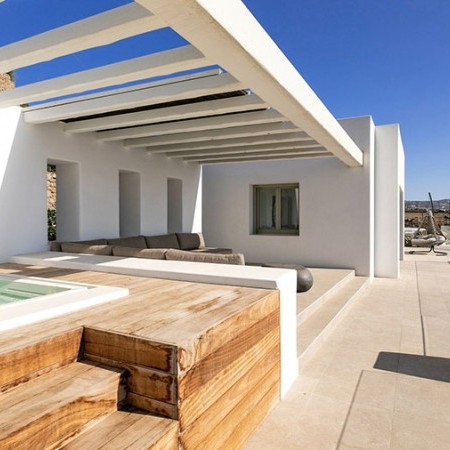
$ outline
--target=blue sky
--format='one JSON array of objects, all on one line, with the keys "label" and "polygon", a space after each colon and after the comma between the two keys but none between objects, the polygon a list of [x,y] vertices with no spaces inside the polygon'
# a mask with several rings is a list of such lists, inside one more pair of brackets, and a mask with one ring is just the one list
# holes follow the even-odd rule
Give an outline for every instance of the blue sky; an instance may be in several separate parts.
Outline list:
[{"label": "blue sky", "polygon": [[[406,156],[406,199],[426,199],[429,190],[436,199],[450,197],[450,1],[442,0],[245,0],[245,3],[331,111],[337,118],[364,115],[372,115],[376,124],[400,123]],[[65,23],[130,2],[126,0],[6,0],[0,4],[0,46]],[[161,30],[108,46],[17,71],[17,83],[23,84],[185,44],[183,40],[170,30]]]}]

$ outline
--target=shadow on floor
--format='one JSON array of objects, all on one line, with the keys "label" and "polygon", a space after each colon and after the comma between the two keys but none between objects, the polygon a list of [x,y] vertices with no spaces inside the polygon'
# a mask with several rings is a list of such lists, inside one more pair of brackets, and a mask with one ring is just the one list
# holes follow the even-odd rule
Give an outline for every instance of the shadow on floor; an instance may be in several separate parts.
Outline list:
[{"label": "shadow on floor", "polygon": [[399,353],[387,352],[380,352],[373,368],[387,371],[399,373],[412,376],[450,383],[450,359],[437,357]]}]

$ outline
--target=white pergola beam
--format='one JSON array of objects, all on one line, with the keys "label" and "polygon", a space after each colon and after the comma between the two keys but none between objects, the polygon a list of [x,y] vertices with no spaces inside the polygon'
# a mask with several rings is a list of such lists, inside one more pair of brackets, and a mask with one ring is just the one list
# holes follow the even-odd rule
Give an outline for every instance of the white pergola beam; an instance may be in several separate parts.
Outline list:
[{"label": "white pergola beam", "polygon": [[52,30],[17,42],[0,48],[0,74],[19,68],[54,59],[69,54],[104,45],[110,44],[129,37],[168,26],[158,17],[134,2],[85,19]]},{"label": "white pergola beam", "polygon": [[190,80],[223,74],[223,70],[219,68],[214,68],[184,75],[161,79],[137,85],[116,88],[106,91],[80,95],[75,98],[62,99],[49,101],[44,104],[31,105],[23,108],[25,112],[50,108],[67,104],[77,103],[81,103],[88,100],[95,100],[107,97],[146,89]]},{"label": "white pergola beam", "polygon": [[87,91],[154,77],[168,75],[183,71],[202,68],[213,64],[191,45],[178,48],[149,55],[72,74],[27,85],[0,93],[0,107],[14,106],[37,101],[41,101],[56,97],[74,94]]},{"label": "white pergola beam", "polygon": [[256,96],[252,95],[242,95],[244,96],[233,97],[187,104],[138,112],[91,119],[82,120],[68,123],[65,126],[65,131],[69,133],[82,133],[100,130],[115,129],[113,128],[135,126],[148,124],[190,119],[198,117],[211,116],[234,112],[258,110],[268,107],[263,101]]},{"label": "white pergola beam", "polygon": [[[236,141],[236,145],[224,146],[217,146],[193,150],[171,151],[164,151],[165,147],[161,147],[156,151],[151,151],[154,150],[150,147],[147,149],[152,153],[163,153],[171,158],[178,159],[187,156],[195,156],[210,155],[230,153],[237,153],[237,148],[241,148],[243,153],[255,152],[261,150],[261,145],[272,144],[271,149],[278,145],[278,141],[267,141],[255,142],[251,144],[246,144],[245,141]],[[290,142],[291,146],[288,148],[294,148],[298,149],[307,148],[324,148],[314,140],[308,140],[310,141]],[[279,143],[283,145],[283,142]]]},{"label": "white pergola beam", "polygon": [[140,4],[164,19],[171,28],[206,55],[246,85],[289,120],[333,153],[348,166],[355,167],[361,166],[363,161],[363,153],[339,124],[298,72],[240,0],[229,0],[222,2],[215,0],[135,0]]},{"label": "white pergola beam", "polygon": [[266,136],[283,134],[293,132],[299,129],[289,122],[279,122],[275,123],[234,127],[222,129],[216,129],[194,132],[167,134],[160,136],[155,136],[151,139],[147,140],[151,146],[155,141],[163,145],[181,143],[212,141],[227,139],[243,138],[251,136]]},{"label": "white pergola beam", "polygon": [[24,114],[24,120],[28,123],[38,123],[51,122],[121,110],[134,108],[204,96],[217,94],[242,89],[243,85],[228,74],[221,74],[219,69],[175,77],[141,85],[109,91],[93,95],[79,97],[37,106],[26,108]]},{"label": "white pergola beam", "polygon": [[323,149],[322,146],[314,141],[300,141],[296,142],[272,143],[262,143],[258,145],[250,146],[245,145],[233,147],[214,147],[199,149],[194,148],[174,149],[163,147],[155,147],[157,148],[148,147],[147,151],[154,154],[163,153],[167,154],[168,156],[172,156],[172,154],[179,154],[192,151],[199,152],[205,154],[212,154],[221,152],[226,153],[242,153],[271,150],[295,150],[317,148]]},{"label": "white pergola beam", "polygon": [[210,163],[230,162],[235,161],[235,162],[250,161],[262,161],[276,159],[299,159],[306,158],[329,157],[334,157],[333,153],[326,151],[308,152],[301,153],[299,152],[264,152],[252,154],[225,155],[216,157],[194,158],[185,158],[185,162],[205,164]]},{"label": "white pergola beam", "polygon": [[318,143],[312,139],[304,132],[295,132],[293,133],[259,136],[231,139],[226,139],[209,141],[171,144],[162,144],[152,141],[150,145],[147,146],[147,149],[154,148],[162,152],[167,151],[172,151],[195,150],[220,148],[233,147],[256,146],[254,145],[268,144],[287,143],[294,142],[298,143],[299,141],[313,145]]},{"label": "white pergola beam", "polygon": [[323,154],[319,154],[315,154],[302,156],[294,155],[288,155],[266,156],[268,157],[263,156],[252,158],[251,157],[239,159],[235,159],[209,160],[194,162],[189,162],[195,164],[207,165],[214,164],[254,162],[278,160],[304,159],[308,159],[329,158],[335,156],[331,153]]},{"label": "white pergola beam", "polygon": [[99,132],[98,136],[100,140],[115,140],[119,135],[122,140],[124,136],[131,139],[123,141],[125,146],[135,144],[146,147],[149,140],[153,136],[160,136],[165,134],[169,134],[189,132],[196,132],[206,130],[216,130],[253,124],[264,124],[281,122],[285,119],[281,114],[274,110],[266,110],[264,111],[258,111],[232,114],[224,116],[216,116],[177,122],[139,127],[113,131]]}]

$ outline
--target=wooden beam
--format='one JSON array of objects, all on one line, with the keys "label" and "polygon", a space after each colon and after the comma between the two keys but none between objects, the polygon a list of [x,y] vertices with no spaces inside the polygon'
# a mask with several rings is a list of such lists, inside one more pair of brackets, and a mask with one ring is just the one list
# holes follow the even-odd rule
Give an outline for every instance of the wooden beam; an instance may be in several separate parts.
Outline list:
[{"label": "wooden beam", "polygon": [[164,19],[171,28],[210,58],[242,82],[284,116],[337,156],[341,161],[351,167],[360,167],[363,163],[363,153],[349,136],[282,52],[253,16],[241,0],[227,0],[226,4],[212,0],[137,0],[135,1]]},{"label": "wooden beam", "polygon": [[[117,133],[125,133],[130,136],[136,139],[125,140],[123,145],[134,144],[140,145],[140,143],[149,142],[149,136],[160,136],[160,135],[194,131],[215,130],[248,125],[253,124],[262,124],[282,122],[285,118],[275,110],[267,110],[263,111],[258,111],[232,114],[223,116],[216,116],[186,121],[175,122],[132,128],[124,130],[111,131],[109,136],[117,136]],[[98,133],[100,138],[105,135],[102,133]],[[147,144],[141,146],[147,147]]]},{"label": "wooden beam", "polygon": [[162,28],[167,26],[162,19],[152,14],[141,6],[135,3],[131,3],[93,16],[14,43],[0,48],[0,74],[22,67],[28,66],[80,51],[108,44],[136,35]]},{"label": "wooden beam", "polygon": [[170,152],[164,153],[169,157],[175,159],[189,157],[204,157],[210,155],[220,155],[249,153],[253,153],[261,151],[272,150],[280,151],[291,150],[297,151],[301,150],[310,151],[310,150],[315,151],[325,149],[314,141],[308,141],[303,144],[305,145],[296,144],[289,147],[265,146],[260,146],[250,147],[242,146],[237,152],[236,147],[222,148],[212,148],[187,151]]},{"label": "wooden beam", "polygon": [[[166,134],[163,138],[170,138],[173,143],[170,147],[159,142],[158,145],[164,145],[165,149],[181,150],[186,146],[192,145],[191,150],[198,148],[197,144],[204,147],[216,146],[218,141],[225,141],[225,146],[227,142],[232,142],[238,139],[249,137],[249,143],[251,138],[255,139],[262,138],[262,136],[270,137],[279,136],[293,133],[296,129],[295,126],[288,122],[276,122],[274,123],[267,123],[256,125],[246,125],[234,127],[208,130],[196,131],[189,133]],[[301,138],[310,139],[306,133],[299,131],[296,133],[296,140]],[[151,142],[158,142],[155,137]]]},{"label": "wooden beam", "polygon": [[235,90],[244,89],[243,85],[228,74],[221,74],[221,70],[215,69],[192,74],[165,79],[130,87],[99,93],[93,95],[83,96],[26,108],[24,114],[24,120],[28,123],[40,123],[57,121],[72,118],[82,117],[114,111],[140,107],[204,96],[218,94]]},{"label": "wooden beam", "polygon": [[273,155],[247,156],[230,158],[226,157],[222,159],[207,159],[199,161],[189,161],[187,162],[198,164],[211,164],[234,163],[251,162],[264,161],[279,160],[302,159],[310,159],[325,158],[336,157],[330,152],[323,153],[319,152],[320,153],[296,154],[288,153],[284,153]]},{"label": "wooden beam", "polygon": [[258,136],[251,136],[242,138],[238,138],[197,142],[170,144],[165,145],[164,143],[153,142],[147,147],[158,147],[163,153],[166,148],[169,151],[195,150],[217,148],[221,148],[241,146],[250,146],[268,143],[294,142],[303,141],[309,142],[311,144],[316,144],[316,141],[312,140],[305,132],[294,132],[290,133]]},{"label": "wooden beam", "polygon": [[242,96],[220,99],[187,104],[138,112],[77,121],[65,124],[65,131],[69,133],[80,133],[141,125],[190,119],[201,117],[244,111],[260,110],[268,107],[262,100],[255,96],[246,95]]},{"label": "wooden beam", "polygon": [[148,78],[168,75],[182,71],[196,69],[213,64],[193,47],[188,45],[178,48],[92,69],[19,87],[5,92],[0,93],[0,107],[14,106],[61,96],[75,94],[95,89],[105,88],[111,86]]},{"label": "wooden beam", "polygon": [[227,149],[209,150],[204,153],[188,152],[180,152],[175,154],[169,153],[166,155],[171,158],[182,159],[191,161],[209,159],[235,157],[239,158],[248,155],[252,157],[265,154],[300,154],[323,153],[328,151],[318,144],[316,145],[311,145],[303,147],[299,146],[294,146],[287,148],[281,148],[265,146],[266,147],[252,148],[237,151],[233,148]]}]

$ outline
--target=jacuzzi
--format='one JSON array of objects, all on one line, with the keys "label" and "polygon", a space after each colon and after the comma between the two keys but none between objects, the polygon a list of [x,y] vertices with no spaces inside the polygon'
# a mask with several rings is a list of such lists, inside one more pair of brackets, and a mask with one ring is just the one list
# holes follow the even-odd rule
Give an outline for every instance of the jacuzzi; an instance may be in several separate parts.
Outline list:
[{"label": "jacuzzi", "polygon": [[124,288],[76,283],[35,277],[23,277],[1,274],[0,279],[0,332],[65,314],[128,296],[129,290]]}]

